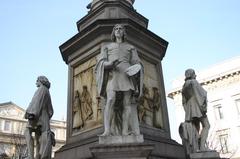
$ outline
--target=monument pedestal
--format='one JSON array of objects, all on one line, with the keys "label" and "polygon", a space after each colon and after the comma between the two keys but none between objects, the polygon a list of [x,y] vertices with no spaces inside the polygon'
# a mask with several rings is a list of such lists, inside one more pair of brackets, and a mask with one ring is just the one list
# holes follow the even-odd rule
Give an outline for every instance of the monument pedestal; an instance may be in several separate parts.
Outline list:
[{"label": "monument pedestal", "polygon": [[[55,159],[73,159],[116,158],[123,159],[127,158],[134,159],[142,159],[146,158],[153,159],[185,159],[184,148],[179,144],[170,138],[170,130],[166,100],[163,77],[162,64],[161,62],[166,53],[168,42],[147,29],[148,24],[148,20],[140,14],[125,0],[101,0],[98,6],[94,6],[87,14],[77,22],[78,33],[60,46],[60,49],[63,59],[68,66],[68,86],[67,127],[66,144],[55,153]],[[104,137],[98,137],[98,135],[103,133],[102,121],[103,117],[104,99],[100,98],[97,93],[97,88],[95,76],[95,68],[97,60],[103,46],[111,42],[111,35],[113,28],[117,24],[121,24],[125,26],[127,37],[126,42],[135,47],[144,67],[144,79],[145,88],[149,94],[145,93],[145,97],[140,106],[142,111],[149,107],[147,99],[151,101],[157,101],[151,107],[153,112],[145,114],[146,118],[142,116],[140,124],[140,133],[144,136],[137,136],[133,138],[123,137],[118,137],[114,139],[109,139]],[[86,110],[93,110],[89,114],[90,118],[86,118],[83,123],[82,127],[77,128],[73,125],[77,122],[76,109],[80,106],[82,108],[77,111],[82,112]],[[82,100],[87,102],[77,103]],[[115,144],[111,144],[112,140]]]},{"label": "monument pedestal", "polygon": [[203,152],[198,152],[190,154],[190,159],[220,159],[219,153],[215,151],[205,151]]},{"label": "monument pedestal", "polygon": [[144,142],[143,135],[129,135],[125,136],[99,136],[99,144],[115,144],[130,143],[142,143]]},{"label": "monument pedestal", "polygon": [[138,143],[134,144],[100,144],[96,146],[90,148],[91,153],[93,154],[93,158],[96,159],[147,159],[151,152],[154,148],[154,145],[150,144],[141,143]]}]

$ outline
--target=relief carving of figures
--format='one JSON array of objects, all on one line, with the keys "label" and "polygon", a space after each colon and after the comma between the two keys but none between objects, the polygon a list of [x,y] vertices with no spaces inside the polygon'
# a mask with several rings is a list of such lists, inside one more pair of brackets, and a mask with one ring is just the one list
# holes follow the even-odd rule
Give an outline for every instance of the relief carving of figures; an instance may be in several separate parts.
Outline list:
[{"label": "relief carving of figures", "polygon": [[93,117],[92,100],[92,99],[88,90],[87,86],[83,86],[83,90],[80,97],[79,91],[75,91],[75,95],[73,103],[73,128],[74,130],[78,130],[85,127],[87,125],[87,121],[92,119]]},{"label": "relief carving of figures", "polygon": [[[196,79],[195,71],[193,69],[189,69],[185,71],[185,82],[182,89],[182,102],[185,112],[185,122],[180,124],[179,131],[180,135],[182,139],[185,150],[188,156],[191,153],[202,151],[207,151],[208,149],[206,143],[206,139],[207,139],[210,126],[207,115],[207,93],[203,88],[198,82]],[[202,127],[202,130],[200,130],[200,123]]]},{"label": "relief carving of figures", "polygon": [[101,136],[118,135],[126,135],[133,134],[138,135],[140,134],[139,127],[136,104],[136,100],[140,97],[142,93],[143,69],[140,58],[139,58],[135,47],[125,42],[126,34],[124,25],[118,24],[114,26],[112,33],[112,40],[114,41],[106,45],[102,46],[101,51],[96,66],[96,79],[98,92],[100,96],[106,99],[106,103],[104,107],[104,132]]},{"label": "relief carving of figures", "polygon": [[87,86],[83,86],[83,91],[81,95],[81,100],[82,114],[84,122],[88,122],[87,121],[92,119],[93,115],[92,104],[92,99],[88,90]]},{"label": "relief carving of figures", "polygon": [[75,93],[73,105],[73,129],[79,129],[83,127],[84,126],[84,122],[82,113],[81,108],[81,103],[80,96],[78,91],[75,91]]},{"label": "relief carving of figures", "polygon": [[140,99],[140,104],[138,108],[138,113],[140,122],[144,123],[148,125],[153,126],[157,128],[162,128],[163,126],[162,116],[162,112],[160,98],[159,92],[158,88],[154,87],[152,87],[152,94],[151,96],[149,90],[144,84],[143,89],[143,95]]},{"label": "relief carving of figures", "polygon": [[152,105],[153,111],[153,126],[157,128],[163,128],[163,119],[162,112],[161,103],[160,96],[158,88],[154,87],[152,88],[153,94],[152,100],[153,102],[153,107]]},{"label": "relief carving of figures", "polygon": [[101,97],[96,97],[97,101],[97,120],[101,122],[102,122],[102,108]]},{"label": "relief carving of figures", "polygon": [[140,122],[142,122],[148,125],[153,125],[153,111],[152,107],[153,105],[152,100],[150,96],[149,90],[144,84],[143,86],[143,95],[140,99],[138,110],[138,113]]}]

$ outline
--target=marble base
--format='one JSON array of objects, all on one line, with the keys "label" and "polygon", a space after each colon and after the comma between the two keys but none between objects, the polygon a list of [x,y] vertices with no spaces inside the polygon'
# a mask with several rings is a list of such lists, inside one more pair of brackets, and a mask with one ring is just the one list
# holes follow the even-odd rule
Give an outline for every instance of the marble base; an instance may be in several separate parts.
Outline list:
[{"label": "marble base", "polygon": [[90,150],[92,154],[94,159],[147,159],[150,154],[154,148],[154,145],[150,144],[141,143],[138,143],[134,144],[100,144],[96,146],[92,147],[90,147]]},{"label": "marble base", "polygon": [[143,135],[127,135],[125,136],[99,136],[99,144],[115,144],[130,143],[143,143],[144,139],[143,140]]},{"label": "marble base", "polygon": [[190,159],[220,159],[219,153],[215,151],[204,151],[202,152],[198,152],[190,154]]}]

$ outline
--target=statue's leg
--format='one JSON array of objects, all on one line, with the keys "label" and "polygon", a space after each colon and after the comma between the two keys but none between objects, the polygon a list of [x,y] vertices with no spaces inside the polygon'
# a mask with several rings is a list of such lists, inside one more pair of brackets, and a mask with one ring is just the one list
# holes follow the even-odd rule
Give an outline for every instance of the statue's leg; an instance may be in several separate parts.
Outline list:
[{"label": "statue's leg", "polygon": [[32,135],[31,136],[32,130],[31,132],[30,128],[26,128],[26,129],[24,133],[26,140],[27,147],[28,151],[28,159],[34,159],[34,141]]},{"label": "statue's leg", "polygon": [[132,104],[131,107],[130,122],[130,128],[131,128],[134,135],[138,135],[140,134],[139,123],[137,109],[137,104],[135,103],[136,104]]},{"label": "statue's leg", "polygon": [[203,128],[200,136],[200,149],[201,151],[205,151],[209,149],[205,146],[209,131],[210,127],[210,125],[207,117],[203,118],[201,118],[200,121],[202,125]]},{"label": "statue's leg", "polygon": [[112,118],[113,112],[113,108],[116,98],[116,92],[114,91],[107,91],[107,100],[104,110],[104,133],[100,136],[106,136],[110,135],[110,125]]},{"label": "statue's leg", "polygon": [[36,159],[40,159],[40,152],[39,154],[40,150],[40,145],[41,147],[40,143],[41,144],[39,140],[40,140],[40,133],[38,132],[35,133],[36,145]]},{"label": "statue's leg", "polygon": [[122,124],[122,135],[127,135],[129,134],[129,130],[127,129],[129,129],[130,121],[130,115],[132,115],[131,112],[131,91],[127,91],[122,94],[124,94],[123,103],[123,108],[122,121],[123,119]]}]

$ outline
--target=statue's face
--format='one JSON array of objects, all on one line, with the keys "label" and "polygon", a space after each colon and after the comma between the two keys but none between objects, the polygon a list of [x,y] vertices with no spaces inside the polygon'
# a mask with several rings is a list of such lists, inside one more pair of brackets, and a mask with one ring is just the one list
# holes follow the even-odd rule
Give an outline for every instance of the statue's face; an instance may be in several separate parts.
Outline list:
[{"label": "statue's face", "polygon": [[37,87],[40,87],[41,83],[39,80],[40,79],[37,79],[36,84]]},{"label": "statue's face", "polygon": [[124,29],[123,26],[119,25],[114,28],[114,33],[117,39],[118,38],[122,38],[124,33]]}]

